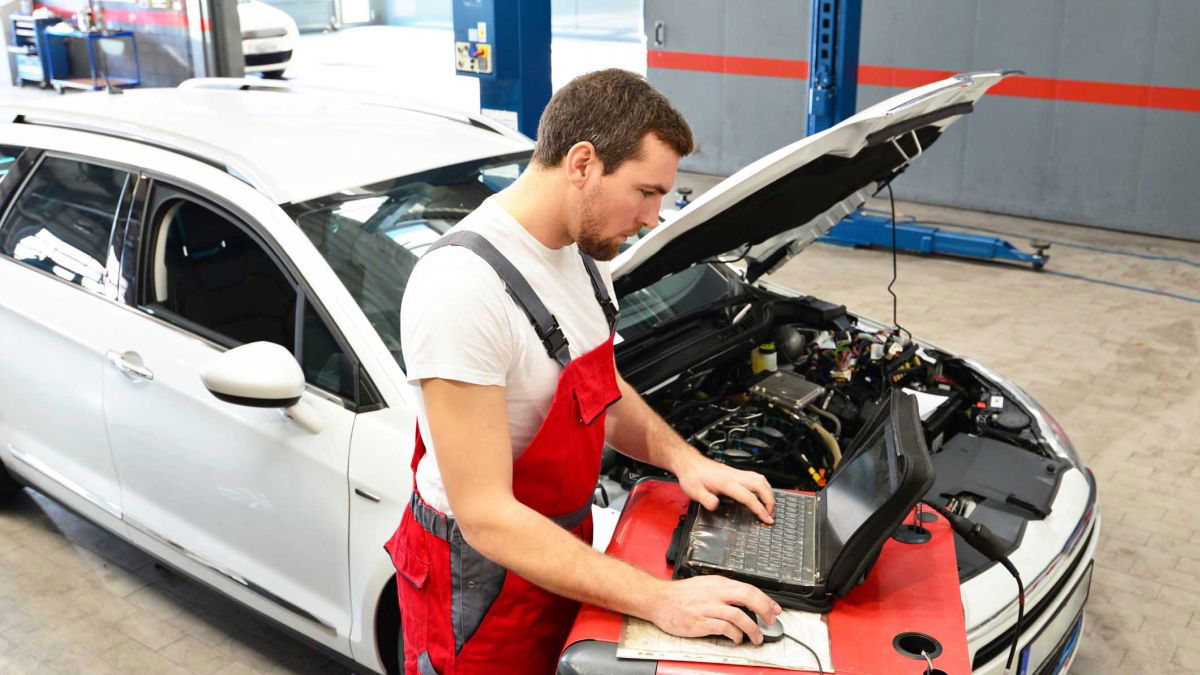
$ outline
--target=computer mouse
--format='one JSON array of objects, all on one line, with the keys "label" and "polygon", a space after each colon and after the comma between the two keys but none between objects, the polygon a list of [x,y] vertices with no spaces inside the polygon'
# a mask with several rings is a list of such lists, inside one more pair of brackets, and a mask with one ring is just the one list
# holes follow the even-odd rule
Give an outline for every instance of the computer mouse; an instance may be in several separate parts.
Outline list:
[{"label": "computer mouse", "polygon": [[744,607],[739,608],[749,617],[755,621],[763,635],[764,643],[776,642],[784,638],[784,628],[781,619],[777,617],[773,624],[769,624],[759,617],[751,610]]}]

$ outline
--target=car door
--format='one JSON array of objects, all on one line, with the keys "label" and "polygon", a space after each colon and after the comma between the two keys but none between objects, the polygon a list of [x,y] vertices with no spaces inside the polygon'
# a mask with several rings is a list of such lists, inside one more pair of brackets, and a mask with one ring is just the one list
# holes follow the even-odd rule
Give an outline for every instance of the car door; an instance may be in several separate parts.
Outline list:
[{"label": "car door", "polygon": [[0,452],[7,467],[79,512],[113,530],[123,532],[120,486],[105,429],[102,401],[102,371],[106,366],[106,339],[112,319],[123,311],[113,300],[116,259],[112,244],[129,206],[136,177],[124,169],[63,154],[30,150],[21,155],[8,147],[0,150],[4,175],[0,183],[0,194],[13,194],[0,227],[0,366]]},{"label": "car door", "polygon": [[[134,372],[110,366],[104,374],[107,429],[122,482],[122,493],[131,539],[325,645],[346,651],[349,617],[347,553],[348,500],[346,471],[356,398],[356,366],[315,297],[278,248],[249,217],[234,207],[161,181],[153,181],[138,207],[136,268],[124,275],[134,281],[126,299],[131,308],[114,327],[111,348]],[[296,353],[308,384],[302,400],[318,424],[306,428],[279,409],[256,408],[219,401],[201,382],[201,372],[228,348],[257,341],[275,342]]]}]

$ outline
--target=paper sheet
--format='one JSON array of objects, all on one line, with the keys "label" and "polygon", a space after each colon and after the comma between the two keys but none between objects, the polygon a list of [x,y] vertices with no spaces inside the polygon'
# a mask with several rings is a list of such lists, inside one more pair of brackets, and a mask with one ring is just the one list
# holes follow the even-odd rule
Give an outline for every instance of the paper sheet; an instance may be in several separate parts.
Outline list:
[{"label": "paper sheet", "polygon": [[810,651],[787,637],[779,641],[756,646],[747,640],[738,646],[722,635],[703,638],[681,638],[665,633],[651,623],[632,617],[625,618],[617,651],[618,658],[670,660],[714,663],[736,665],[753,665],[823,672],[833,672],[828,629],[820,614],[785,609],[780,618],[785,627],[785,632],[808,645],[820,659],[819,666]]},{"label": "paper sheet", "polygon": [[932,393],[923,392],[903,387],[902,391],[912,395],[916,398],[918,406],[919,416],[924,421],[944,403],[948,400],[948,396]]},{"label": "paper sheet", "polygon": [[605,552],[614,532],[621,514],[617,509],[602,507],[592,504],[593,526],[593,548],[601,553]]}]

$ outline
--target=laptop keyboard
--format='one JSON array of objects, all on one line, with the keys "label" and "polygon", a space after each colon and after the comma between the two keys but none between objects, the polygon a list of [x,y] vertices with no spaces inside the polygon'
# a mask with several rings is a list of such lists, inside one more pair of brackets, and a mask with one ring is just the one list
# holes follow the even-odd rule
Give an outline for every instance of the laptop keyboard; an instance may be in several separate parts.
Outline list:
[{"label": "laptop keyboard", "polygon": [[814,532],[817,500],[815,496],[774,490],[776,502],[775,526],[763,526],[754,514],[744,507],[733,509],[730,525],[736,532],[734,543],[728,547],[724,566],[748,575],[773,578],[786,582],[801,584],[811,584],[814,574],[815,542],[811,541],[810,533]]}]

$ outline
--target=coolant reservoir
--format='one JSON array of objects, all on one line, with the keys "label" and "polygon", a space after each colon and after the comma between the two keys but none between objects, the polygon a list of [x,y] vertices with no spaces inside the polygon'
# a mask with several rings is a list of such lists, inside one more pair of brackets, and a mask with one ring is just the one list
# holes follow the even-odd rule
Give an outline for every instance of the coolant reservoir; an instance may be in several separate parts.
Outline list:
[{"label": "coolant reservoir", "polygon": [[758,374],[765,371],[769,371],[773,372],[777,370],[777,354],[775,344],[768,342],[760,345],[753,350],[751,354],[751,366],[753,374]]}]

